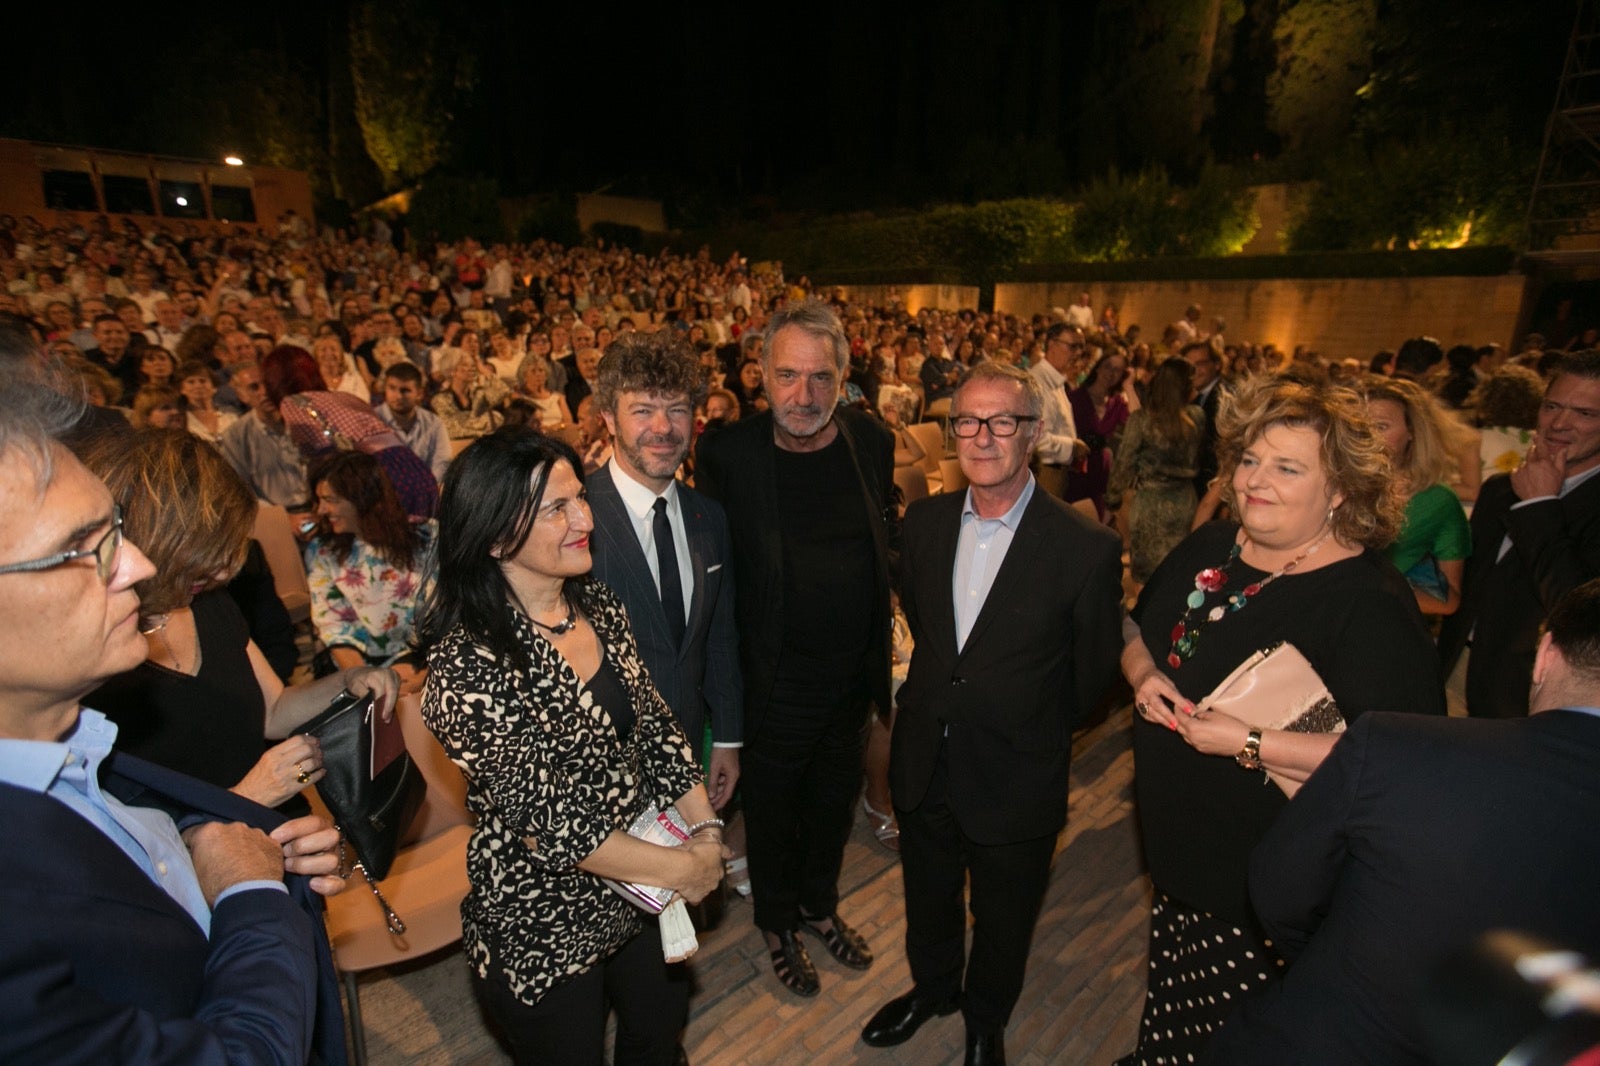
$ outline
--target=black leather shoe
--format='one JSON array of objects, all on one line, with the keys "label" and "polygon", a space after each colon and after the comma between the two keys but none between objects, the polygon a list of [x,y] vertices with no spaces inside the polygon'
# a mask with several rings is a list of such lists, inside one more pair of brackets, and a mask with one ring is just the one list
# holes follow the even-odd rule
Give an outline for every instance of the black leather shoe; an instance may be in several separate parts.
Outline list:
[{"label": "black leather shoe", "polygon": [[959,1008],[955,998],[943,1000],[929,1000],[921,998],[914,991],[889,1002],[872,1017],[862,1032],[862,1042],[873,1047],[892,1047],[905,1042],[929,1019],[954,1013]]},{"label": "black leather shoe", "polygon": [[[870,967],[873,961],[873,954],[861,935],[843,922],[836,913],[814,917],[801,912],[800,929],[820,937],[831,955],[846,966],[858,970],[864,970]],[[828,922],[828,929],[822,929],[819,923]]]},{"label": "black leather shoe", "polygon": [[779,941],[779,948],[770,952],[775,974],[784,986],[796,994],[807,998],[816,996],[821,989],[815,969],[803,944],[793,929],[772,933]]},{"label": "black leather shoe", "polygon": [[1005,1058],[1002,1034],[981,1034],[968,1031],[966,1039],[965,1066],[1004,1066]]}]

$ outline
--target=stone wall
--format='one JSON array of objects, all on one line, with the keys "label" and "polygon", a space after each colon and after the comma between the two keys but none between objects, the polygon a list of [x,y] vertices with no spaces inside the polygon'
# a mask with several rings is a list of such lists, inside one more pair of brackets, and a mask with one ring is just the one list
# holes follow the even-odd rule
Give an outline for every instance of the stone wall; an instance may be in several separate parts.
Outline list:
[{"label": "stone wall", "polygon": [[853,285],[823,286],[821,294],[837,291],[853,304],[872,306],[887,306],[898,304],[914,315],[923,308],[954,311],[979,309],[979,288],[975,286],[932,284],[908,284],[904,285]]},{"label": "stone wall", "polygon": [[1275,344],[1287,353],[1297,344],[1308,344],[1326,357],[1368,359],[1380,349],[1394,349],[1406,338],[1419,335],[1435,336],[1445,347],[1458,343],[1498,343],[1510,349],[1529,283],[1521,274],[1479,277],[1426,277],[1375,279],[1275,279],[1106,283],[998,283],[995,287],[995,309],[1025,317],[1055,307],[1065,307],[1088,290],[1097,313],[1108,302],[1118,305],[1122,324],[1140,323],[1143,339],[1157,342],[1165,325],[1181,317],[1189,303],[1201,304],[1205,329],[1217,315],[1227,322],[1227,338]]}]

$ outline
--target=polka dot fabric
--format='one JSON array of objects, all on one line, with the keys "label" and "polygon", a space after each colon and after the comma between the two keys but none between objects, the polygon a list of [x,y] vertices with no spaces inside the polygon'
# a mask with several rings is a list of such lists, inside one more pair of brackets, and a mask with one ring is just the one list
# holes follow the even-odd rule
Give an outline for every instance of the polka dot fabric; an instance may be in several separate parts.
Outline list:
[{"label": "polka dot fabric", "polygon": [[1147,996],[1141,1022],[1138,1047],[1132,1054],[1118,1060],[1116,1066],[1171,1066],[1198,1062],[1209,1038],[1244,999],[1280,979],[1284,964],[1269,941],[1261,939],[1253,929],[1237,927],[1202,912],[1189,910],[1158,890],[1152,908]]}]

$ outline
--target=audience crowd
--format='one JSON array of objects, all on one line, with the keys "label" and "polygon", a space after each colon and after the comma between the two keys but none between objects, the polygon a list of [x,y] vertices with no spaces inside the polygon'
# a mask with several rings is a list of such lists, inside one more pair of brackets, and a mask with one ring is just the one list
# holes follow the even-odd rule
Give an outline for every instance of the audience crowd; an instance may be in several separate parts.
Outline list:
[{"label": "audience crowd", "polygon": [[[1359,505],[1394,517],[1349,530],[1315,508],[1305,511],[1321,542],[1242,593],[1232,611],[1319,549],[1278,618],[1257,608],[1251,649],[1317,617],[1322,597],[1351,599],[1350,572],[1388,613],[1383,627],[1338,615],[1372,646],[1364,657],[1348,639],[1329,682],[1342,708],[1388,677],[1408,682],[1353,712],[1432,706],[1475,717],[1526,716],[1541,623],[1560,597],[1600,571],[1600,360],[1592,351],[1552,351],[1532,333],[1517,352],[1412,337],[1364,363],[1237,337],[1197,305],[1145,329],[1088,300],[1027,314],[859,304],[785,275],[781,264],[542,242],[485,245],[473,239],[400,249],[378,238],[310,229],[289,218],[273,234],[208,236],[143,228],[130,221],[48,229],[29,219],[0,218],[0,310],[44,347],[95,408],[90,420],[101,455],[118,432],[184,431],[224,457],[257,502],[289,509],[304,543],[325,674],[399,665],[407,689],[422,686],[421,665],[406,657],[435,539],[439,491],[454,456],[473,440],[514,424],[562,442],[591,474],[612,460],[614,412],[600,408],[602,360],[617,338],[666,331],[692,348],[701,378],[681,480],[693,485],[700,440],[769,409],[762,334],[771,316],[812,300],[832,306],[850,346],[837,401],[893,436],[896,512],[929,494],[964,490],[955,436],[1000,435],[991,424],[950,426],[968,373],[981,363],[1008,364],[1027,373],[1044,397],[1030,463],[1039,488],[1120,537],[1128,559],[1129,646],[1142,649],[1124,669],[1140,701],[1141,774],[1171,762],[1168,789],[1236,772],[1214,757],[1227,743],[1183,719],[1204,691],[1178,691],[1157,669],[1198,677],[1168,626],[1191,614],[1239,556],[1299,550],[1251,508],[1240,464],[1298,461],[1287,444],[1263,450],[1276,424],[1325,433],[1308,447],[1330,498],[1352,499],[1339,465],[1379,464],[1383,480]],[[1165,856],[1205,837],[1143,817],[1157,883],[1157,928],[1226,926],[1254,950],[1269,951],[1243,894],[1247,855],[1285,802],[1256,783],[1217,907],[1187,887],[1188,870]],[[1265,390],[1288,389],[1305,411],[1254,427],[1244,440],[1227,437]],[[868,805],[879,840],[896,847],[883,759],[869,760]],[[1158,1019],[1147,1014],[1136,1061],[1162,1061]],[[1277,769],[1256,731],[1238,759]],[[1139,800],[1194,811],[1142,779]],[[1237,663],[1203,656],[1207,689]],[[1158,978],[1204,960],[1167,959],[1151,976],[1154,1005]],[[1302,781],[1328,751],[1284,763]],[[736,515],[740,483],[710,493]],[[1201,1049],[1213,1026],[1196,1014],[1191,1048]],[[701,481],[710,482],[720,460],[710,448]],[[1391,577],[1410,598],[1383,599]],[[1242,524],[1189,534],[1223,517]],[[276,803],[296,789],[262,789]],[[1262,987],[1278,979],[1263,961]],[[197,620],[212,592],[193,601]]]}]

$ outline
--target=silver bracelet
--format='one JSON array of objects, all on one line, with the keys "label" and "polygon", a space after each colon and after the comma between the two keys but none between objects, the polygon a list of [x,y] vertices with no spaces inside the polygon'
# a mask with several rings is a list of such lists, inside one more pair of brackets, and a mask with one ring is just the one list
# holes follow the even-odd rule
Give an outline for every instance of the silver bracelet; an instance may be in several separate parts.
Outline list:
[{"label": "silver bracelet", "polygon": [[725,829],[726,824],[722,819],[713,817],[696,823],[688,827],[686,831],[689,836],[693,837],[701,830],[709,828]]}]

